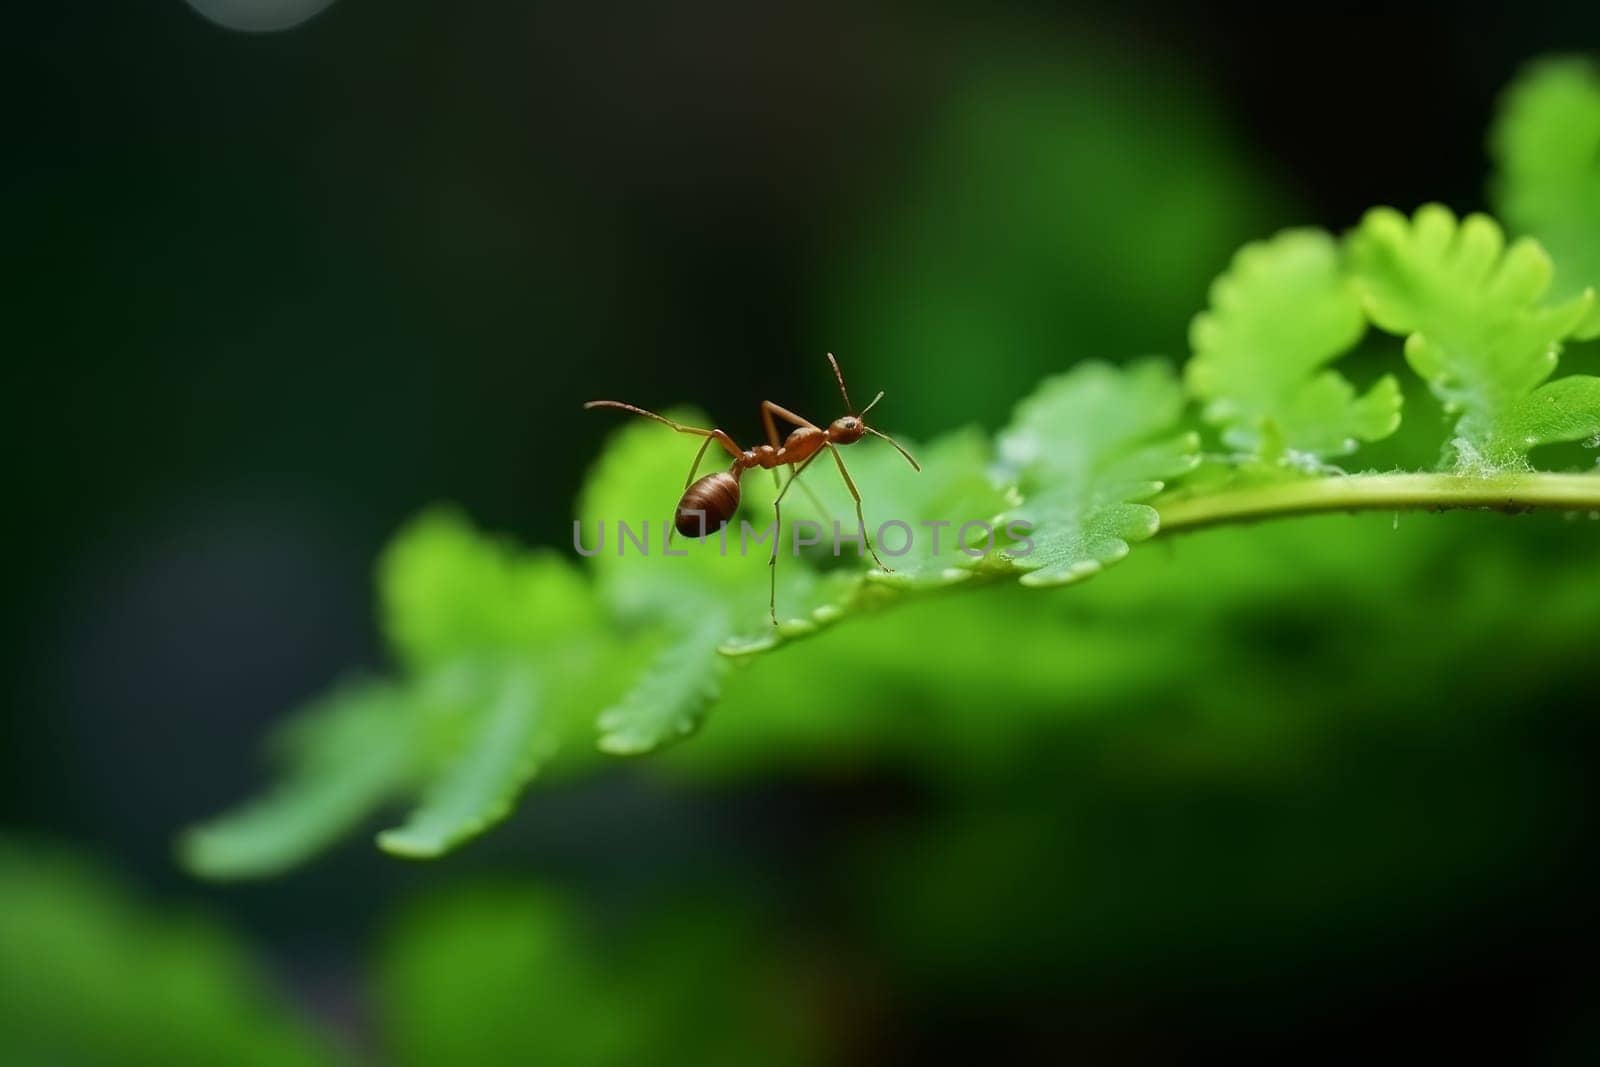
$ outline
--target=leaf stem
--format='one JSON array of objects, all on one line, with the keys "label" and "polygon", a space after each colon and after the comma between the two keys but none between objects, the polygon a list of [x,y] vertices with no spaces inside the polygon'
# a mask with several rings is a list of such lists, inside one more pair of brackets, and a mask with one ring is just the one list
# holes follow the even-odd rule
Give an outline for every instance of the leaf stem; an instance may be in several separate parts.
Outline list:
[{"label": "leaf stem", "polygon": [[[1150,501],[1160,514],[1159,536],[1232,523],[1244,523],[1330,512],[1479,509],[1516,513],[1537,509],[1600,512],[1600,474],[1517,472],[1484,476],[1442,473],[1405,473],[1340,475],[1209,492],[1182,489]],[[764,630],[753,639],[731,639],[719,648],[727,656],[754,655],[814,634],[855,615],[854,610],[835,608],[825,616],[787,622],[784,629]],[[931,592],[959,592],[1015,580],[1017,571],[1003,567],[976,570],[969,581],[935,587]],[[921,590],[872,582],[864,584],[874,608],[886,608]]]},{"label": "leaf stem", "polygon": [[1175,494],[1152,502],[1160,514],[1160,533],[1197,529],[1215,525],[1327,512],[1423,510],[1434,511],[1475,508],[1517,513],[1535,509],[1600,511],[1600,474],[1571,474],[1516,472],[1485,476],[1439,473],[1408,473],[1346,475],[1227,490],[1209,494]]}]

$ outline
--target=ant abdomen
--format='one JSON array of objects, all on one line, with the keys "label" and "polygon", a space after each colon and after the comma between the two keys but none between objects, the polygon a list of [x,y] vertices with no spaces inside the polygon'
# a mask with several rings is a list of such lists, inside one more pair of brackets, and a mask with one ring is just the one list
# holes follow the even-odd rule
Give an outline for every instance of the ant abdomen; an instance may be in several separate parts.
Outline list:
[{"label": "ant abdomen", "polygon": [[731,520],[740,502],[740,481],[733,473],[717,472],[701,478],[688,487],[679,501],[675,515],[675,528],[680,535],[691,538],[700,538],[719,529]]}]

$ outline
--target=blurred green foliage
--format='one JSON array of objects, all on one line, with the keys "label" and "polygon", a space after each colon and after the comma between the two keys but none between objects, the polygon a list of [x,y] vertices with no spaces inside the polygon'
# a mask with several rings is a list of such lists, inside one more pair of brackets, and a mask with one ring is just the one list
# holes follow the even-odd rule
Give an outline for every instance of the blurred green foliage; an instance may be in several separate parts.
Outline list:
[{"label": "blurred green foliage", "polygon": [[[1562,57],[1536,63],[1507,91],[1489,140],[1499,170],[1490,187],[1499,212],[1517,232],[1534,236],[1550,251],[1559,268],[1555,288],[1556,298],[1572,298],[1600,280],[1600,221],[1594,205],[1600,201],[1600,70],[1590,58]],[[1600,308],[1592,308],[1579,337],[1600,336]]]},{"label": "blurred green foliage", "polygon": [[394,684],[351,684],[321,699],[281,730],[272,746],[282,768],[279,787],[210,829],[193,834],[188,844],[187,860],[194,869],[219,876],[240,872],[261,874],[278,873],[301,862],[363,823],[377,806],[389,800],[416,771],[414,755],[422,725],[406,714],[406,698]]},{"label": "blurred green foliage", "polygon": [[990,57],[979,54],[951,92],[907,173],[896,173],[865,226],[864,246],[828,265],[826,337],[852,337],[888,383],[900,425],[922,433],[978,420],[993,426],[1011,409],[1019,389],[1082,358],[1173,351],[1183,339],[1170,325],[1183,323],[1203,294],[1203,282],[1245,236],[1289,216],[1281,195],[1241,153],[1205,95],[1174,71],[1159,79],[1085,55],[1074,65],[1022,49]]},{"label": "blurred green foliage", "polygon": [[0,1025],[6,1063],[27,1067],[112,1064],[299,1065],[368,1061],[374,1054],[398,1064],[617,1064],[651,1062],[722,1064],[815,1062],[815,992],[795,973],[771,965],[734,903],[664,907],[601,938],[570,901],[553,892],[503,886],[461,890],[420,901],[392,923],[371,966],[377,1030],[368,1049],[337,1041],[281,998],[233,940],[207,924],[153,913],[128,899],[122,889],[63,855],[7,841],[0,849],[0,949],[9,965],[0,970]]},{"label": "blurred green foliage", "polygon": [[332,1062],[331,1049],[269,992],[269,986],[235,943],[215,928],[197,921],[150,916],[92,870],[72,858],[13,841],[0,842],[0,1024],[5,1062],[25,1067],[59,1064],[304,1065]]},{"label": "blurred green foliage", "polygon": [[618,1064],[648,1062],[720,1065],[816,1063],[815,1018],[808,1018],[807,989],[777,964],[732,900],[715,906],[663,904],[648,921],[628,923],[600,934],[572,903],[555,894],[491,886],[418,903],[400,922],[381,961],[378,1004],[395,1062],[407,1064]]}]

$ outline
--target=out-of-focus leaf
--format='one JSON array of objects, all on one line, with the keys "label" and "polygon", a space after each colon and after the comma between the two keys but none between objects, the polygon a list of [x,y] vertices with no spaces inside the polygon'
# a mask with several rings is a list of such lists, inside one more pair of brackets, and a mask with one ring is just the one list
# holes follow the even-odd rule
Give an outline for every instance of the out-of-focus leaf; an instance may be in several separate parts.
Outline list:
[{"label": "out-of-focus leaf", "polygon": [[[1505,94],[1489,140],[1498,171],[1490,183],[1499,211],[1513,231],[1535,237],[1551,253],[1557,271],[1551,297],[1558,300],[1573,298],[1600,284],[1600,68],[1587,58],[1566,57],[1543,60],[1526,70]],[[1580,338],[1600,337],[1600,308],[1598,304],[1573,335]]]},{"label": "out-of-focus leaf", "polygon": [[379,845],[388,852],[411,858],[433,858],[479,834],[509,814],[518,794],[554,746],[547,719],[549,707],[542,699],[533,669],[525,663],[470,672],[439,699],[448,700],[452,712],[466,719],[455,751],[435,775],[419,804],[402,825],[379,834]]},{"label": "out-of-focus leaf", "polygon": [[773,954],[750,935],[749,923],[728,907],[704,916],[666,914],[642,929],[631,927],[610,941],[593,935],[575,908],[551,893],[497,887],[422,901],[396,929],[380,964],[377,1002],[385,1026],[388,1055],[399,1064],[557,1064],[575,1067],[664,1063],[738,1067],[754,1063],[784,1065],[819,1061],[801,1018],[807,1009],[800,987],[775,968]]},{"label": "out-of-focus leaf", "polygon": [[1406,359],[1457,420],[1457,462],[1465,468],[1514,466],[1535,445],[1585,438],[1600,431],[1600,406],[1591,405],[1591,390],[1580,385],[1533,392],[1555,370],[1561,343],[1587,315],[1595,297],[1591,290],[1556,305],[1543,302],[1554,272],[1549,258],[1536,242],[1523,238],[1506,248],[1500,226],[1485,215],[1471,215],[1460,222],[1442,205],[1426,205],[1410,219],[1387,207],[1371,210],[1350,238],[1351,260],[1373,322],[1389,332],[1406,335]]},{"label": "out-of-focus leaf", "polygon": [[1233,132],[1203,85],[1188,83],[1176,65],[1134,70],[1092,46],[1070,59],[986,46],[981,36],[964,49],[966,68],[926,113],[927,128],[915,142],[910,167],[886,166],[878,196],[863,206],[845,241],[831,240],[817,273],[826,298],[826,337],[853,338],[846,365],[853,389],[888,389],[902,428],[925,439],[974,420],[996,424],[1032,384],[1091,353],[1108,357],[1174,350],[1194,309],[1195,296],[1239,242],[1288,216],[1278,191],[1232,147]]},{"label": "out-of-focus leaf", "polygon": [[411,671],[405,682],[344,689],[310,710],[283,739],[285,773],[261,798],[186,833],[181,848],[188,867],[208,877],[261,877],[289,868],[356,827],[384,804],[420,790],[419,805],[403,825],[381,834],[380,843],[389,852],[412,857],[439,856],[503,818],[534,771],[618,688],[597,664],[627,662],[627,652],[599,626],[597,601],[585,576],[555,552],[523,550],[508,540],[481,534],[457,513],[435,509],[407,525],[384,556],[379,572],[387,625],[394,646]]},{"label": "out-of-focus leaf", "polygon": [[1194,354],[1185,367],[1187,385],[1206,404],[1205,419],[1221,427],[1225,443],[1265,460],[1315,465],[1319,460],[1353,452],[1360,441],[1373,441],[1389,435],[1399,425],[1401,396],[1397,380],[1387,375],[1360,398],[1345,377],[1323,367],[1352,348],[1366,328],[1358,293],[1342,272],[1336,242],[1321,230],[1298,229],[1244,247],[1210,289],[1210,309],[1194,318],[1190,333]]},{"label": "out-of-focus leaf", "polygon": [[290,723],[277,740],[283,768],[279,781],[258,798],[187,831],[179,845],[184,863],[194,872],[212,878],[264,877],[291,868],[356,828],[412,782],[421,758],[422,735],[406,695],[394,684],[349,684],[318,701]]},{"label": "out-of-focus leaf", "polygon": [[730,633],[726,613],[709,606],[701,616],[679,620],[671,637],[620,701],[599,715],[600,749],[617,756],[642,754],[691,735],[699,728],[709,707],[721,693],[721,680],[731,664],[716,651]]},{"label": "out-of-focus leaf", "polygon": [[287,1009],[238,946],[215,929],[195,921],[151,914],[135,905],[91,871],[60,855],[7,841],[0,844],[0,1061],[21,1065],[143,1065],[177,1067],[308,1065],[334,1063],[331,1049]]},{"label": "out-of-focus leaf", "polygon": [[466,518],[452,509],[434,508],[408,523],[395,537],[380,561],[378,579],[386,631],[399,656],[413,668],[426,669],[463,657],[480,657],[495,651],[528,654],[575,635],[584,635],[597,621],[597,606],[585,577],[562,554],[549,550],[522,550],[510,541],[478,532]]},{"label": "out-of-focus leaf", "polygon": [[633,1042],[633,1013],[606,998],[602,975],[574,929],[569,910],[547,895],[488,891],[415,910],[396,933],[380,966],[378,995],[390,1056],[402,1064],[616,1063]]}]

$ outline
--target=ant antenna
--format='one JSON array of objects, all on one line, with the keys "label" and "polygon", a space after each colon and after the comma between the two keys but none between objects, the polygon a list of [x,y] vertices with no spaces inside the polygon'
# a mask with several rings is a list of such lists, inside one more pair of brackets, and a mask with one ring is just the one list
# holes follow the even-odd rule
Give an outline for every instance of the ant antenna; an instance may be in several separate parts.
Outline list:
[{"label": "ant antenna", "polygon": [[831,365],[836,378],[838,382],[847,412],[853,414],[854,410],[847,393],[841,372],[833,353],[827,353],[827,358]]},{"label": "ant antenna", "polygon": [[908,451],[890,436],[872,427],[863,424],[863,428],[868,432],[887,441],[901,453],[908,461],[914,470],[921,472],[921,466]]},{"label": "ant antenna", "polygon": [[[891,437],[872,427],[868,426],[863,422],[862,426],[866,431],[887,441],[903,455],[915,471],[921,472],[921,466],[907,450]],[[832,353],[828,353],[827,357],[838,381],[847,411],[854,412],[848,396],[838,364]],[[863,416],[884,397],[884,392],[880,391],[859,415]]]}]

